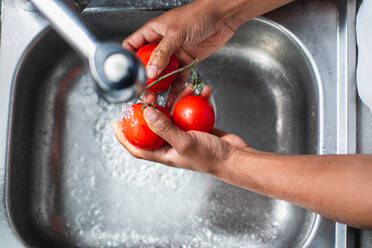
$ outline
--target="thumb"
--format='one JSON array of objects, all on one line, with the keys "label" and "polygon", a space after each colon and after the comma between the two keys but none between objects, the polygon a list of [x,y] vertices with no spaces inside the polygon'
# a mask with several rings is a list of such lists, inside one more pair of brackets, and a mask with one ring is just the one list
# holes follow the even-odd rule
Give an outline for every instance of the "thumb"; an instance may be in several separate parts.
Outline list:
[{"label": "thumb", "polygon": [[169,143],[173,147],[178,151],[183,151],[185,147],[187,147],[192,141],[191,136],[174,125],[170,119],[160,111],[148,106],[144,111],[144,117],[147,123],[151,130],[157,134]]},{"label": "thumb", "polygon": [[171,31],[174,29],[169,29],[158,45],[154,50],[151,55],[148,62],[146,69],[147,76],[150,78],[157,78],[166,67],[168,65],[170,56],[179,48],[181,47],[182,41],[182,36],[179,31]]}]

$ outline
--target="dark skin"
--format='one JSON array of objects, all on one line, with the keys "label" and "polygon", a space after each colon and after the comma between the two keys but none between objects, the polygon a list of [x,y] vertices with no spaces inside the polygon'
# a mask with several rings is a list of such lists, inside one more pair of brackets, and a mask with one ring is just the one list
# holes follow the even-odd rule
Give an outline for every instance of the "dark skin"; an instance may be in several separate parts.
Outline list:
[{"label": "dark skin", "polygon": [[[156,150],[144,150],[136,148],[127,141],[122,131],[120,122],[114,122],[113,127],[118,141],[135,157],[158,162],[168,165],[207,173],[231,184],[256,192],[288,201],[332,219],[359,228],[372,229],[372,155],[357,154],[353,155],[286,155],[259,151],[252,148],[238,136],[214,128],[211,134],[194,131],[183,132],[160,112],[152,108],[146,108],[144,114],[150,128],[169,143]],[[174,9],[152,20],[122,42],[124,47],[135,50],[147,42],[160,41],[147,66],[148,77],[157,77],[167,64],[170,55],[175,52],[183,65],[188,64],[195,58],[203,59],[212,54],[230,39],[240,25],[252,18],[290,2],[281,0],[239,0],[221,3],[216,0],[212,4],[207,0],[197,0],[183,7]],[[174,103],[183,96],[192,93],[190,87],[183,87],[188,72],[184,72],[177,78],[167,100],[167,106],[170,110]],[[207,85],[200,94],[208,98],[213,90]],[[147,93],[146,100],[152,102],[156,96]]]}]

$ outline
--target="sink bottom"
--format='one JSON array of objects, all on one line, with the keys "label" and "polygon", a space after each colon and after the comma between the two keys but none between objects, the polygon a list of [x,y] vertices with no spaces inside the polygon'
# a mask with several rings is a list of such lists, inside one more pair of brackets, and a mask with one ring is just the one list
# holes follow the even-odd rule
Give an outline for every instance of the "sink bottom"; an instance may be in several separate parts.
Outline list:
[{"label": "sink bottom", "polygon": [[[10,157],[9,184],[9,210],[11,219],[20,236],[28,245],[42,247],[258,247],[301,247],[314,230],[315,214],[283,201],[269,198],[222,182],[207,175],[166,166],[133,158],[116,142],[111,129],[111,122],[120,118],[125,105],[110,105],[96,95],[93,82],[79,59],[53,31],[47,31],[38,41],[24,58],[15,81]],[[313,153],[317,151],[316,129],[316,107],[312,103],[316,97],[316,84],[313,74],[313,70],[304,53],[291,36],[272,23],[263,19],[256,19],[244,25],[224,48],[200,64],[197,69],[201,75],[214,89],[213,97],[217,114],[216,127],[233,132],[241,136],[253,147],[264,150],[286,153]],[[57,56],[49,51],[56,51]]]}]

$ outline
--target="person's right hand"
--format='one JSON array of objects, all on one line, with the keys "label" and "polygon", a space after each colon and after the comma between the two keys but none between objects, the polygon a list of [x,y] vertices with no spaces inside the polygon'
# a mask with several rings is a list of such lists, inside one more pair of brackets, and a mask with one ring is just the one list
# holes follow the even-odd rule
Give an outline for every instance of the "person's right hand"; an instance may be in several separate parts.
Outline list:
[{"label": "person's right hand", "polygon": [[[173,9],[147,22],[144,26],[128,37],[123,42],[123,47],[130,50],[135,51],[145,44],[152,42],[159,42],[159,44],[152,54],[147,65],[146,71],[149,78],[154,78],[160,75],[167,65],[171,54],[176,53],[180,63],[180,67],[189,64],[197,58],[201,60],[209,56],[225,44],[233,35],[235,30],[223,22],[212,6],[205,1],[196,1],[178,8]],[[169,110],[174,102],[176,97],[184,88],[186,80],[190,71],[185,71],[179,74],[169,93],[166,106]]]},{"label": "person's right hand", "polygon": [[[154,108],[149,107],[144,110],[144,116],[147,123],[151,130],[168,142],[155,150],[141,149],[130,143],[126,138],[123,132],[123,127],[120,121],[113,122],[113,128],[118,141],[135,157],[147,160],[159,162],[167,165],[209,173],[217,177],[223,167],[228,165],[228,161],[233,160],[240,151],[246,151],[253,152],[254,150],[247,145],[242,139],[235,135],[218,129],[214,129],[209,133],[194,131],[184,131],[180,129],[167,117],[162,113]],[[177,96],[176,101],[185,96],[195,94],[191,88],[191,83]],[[200,92],[201,96],[209,99],[212,93],[212,88],[207,84]],[[150,93],[144,100],[150,103],[153,96]]]}]

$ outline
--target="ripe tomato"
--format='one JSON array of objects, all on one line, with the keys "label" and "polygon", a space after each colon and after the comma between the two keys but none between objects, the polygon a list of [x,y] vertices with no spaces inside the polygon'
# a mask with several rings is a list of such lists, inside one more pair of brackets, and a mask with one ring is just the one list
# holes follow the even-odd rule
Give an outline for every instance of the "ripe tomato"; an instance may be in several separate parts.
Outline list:
[{"label": "ripe tomato", "polygon": [[[153,51],[156,47],[159,44],[155,43],[148,43],[137,50],[136,54],[141,61],[146,67]],[[176,73],[160,81],[146,90],[157,93],[167,90],[173,82],[177,76],[177,73]],[[169,60],[169,62],[167,66],[160,75],[159,77],[167,74],[179,68],[178,60],[176,56],[172,54]],[[148,78],[147,81],[146,86],[150,84],[157,79],[155,78]]]},{"label": "ripe tomato", "polygon": [[[123,126],[123,132],[128,141],[132,144],[140,148],[147,149],[155,149],[161,146],[165,143],[165,140],[163,139],[155,133],[148,127],[147,123],[144,118],[143,114],[144,104],[142,103],[137,103],[132,105],[127,109],[125,111],[122,122]],[[166,109],[159,105],[156,105],[155,108],[161,111],[167,116],[171,119],[170,113]]]},{"label": "ripe tomato", "polygon": [[180,128],[185,131],[194,130],[206,132],[210,132],[213,128],[215,120],[215,115],[213,107],[211,103],[205,98],[201,96],[197,95],[189,95],[180,99],[175,105],[173,109],[172,117],[174,124]]}]

